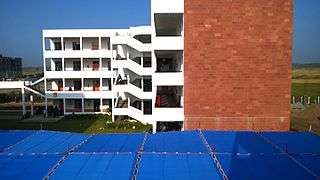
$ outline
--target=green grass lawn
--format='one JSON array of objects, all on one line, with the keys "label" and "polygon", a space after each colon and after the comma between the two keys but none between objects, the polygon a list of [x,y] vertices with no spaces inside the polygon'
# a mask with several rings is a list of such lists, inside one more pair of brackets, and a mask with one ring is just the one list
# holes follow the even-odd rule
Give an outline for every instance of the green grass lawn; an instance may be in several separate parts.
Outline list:
[{"label": "green grass lawn", "polygon": [[303,67],[301,68],[295,68],[293,69],[292,80],[292,95],[296,97],[305,96],[311,97],[314,98],[318,96],[320,96],[320,68],[318,67]]},{"label": "green grass lawn", "polygon": [[304,96],[308,96],[314,98],[318,96],[320,96],[320,83],[292,83],[292,95],[296,97]]},{"label": "green grass lawn", "polygon": [[15,120],[0,120],[0,129],[9,130],[17,129],[26,130],[39,130],[41,129],[46,130],[61,131],[74,132],[94,134],[103,133],[120,133],[143,132],[148,132],[152,130],[152,125],[145,125],[139,122],[131,122],[127,121],[115,122],[111,122],[111,117],[106,115],[71,115],[65,117],[57,122],[48,122],[44,123],[32,122],[22,122]]}]

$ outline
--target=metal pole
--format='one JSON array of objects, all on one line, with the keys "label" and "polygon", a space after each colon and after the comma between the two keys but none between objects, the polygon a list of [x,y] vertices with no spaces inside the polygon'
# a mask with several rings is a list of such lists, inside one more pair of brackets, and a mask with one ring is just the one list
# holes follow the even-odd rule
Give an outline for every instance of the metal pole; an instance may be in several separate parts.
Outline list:
[{"label": "metal pole", "polygon": [[34,108],[33,95],[30,95],[31,109],[31,116],[35,115],[34,114]]},{"label": "metal pole", "polygon": [[25,100],[25,93],[24,88],[21,88],[22,102],[22,106],[23,116],[27,115],[26,114]]}]

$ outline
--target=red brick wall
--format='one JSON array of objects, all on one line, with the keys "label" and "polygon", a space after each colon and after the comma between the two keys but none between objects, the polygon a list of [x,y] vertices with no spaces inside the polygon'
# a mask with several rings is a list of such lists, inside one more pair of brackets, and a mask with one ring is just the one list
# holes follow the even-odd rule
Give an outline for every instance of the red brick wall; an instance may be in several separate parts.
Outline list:
[{"label": "red brick wall", "polygon": [[289,130],[290,120],[291,71],[292,37],[292,24],[293,4],[292,0],[185,0],[185,43],[184,60],[185,86],[184,90],[185,126],[186,130],[201,128],[206,129],[229,130]]}]

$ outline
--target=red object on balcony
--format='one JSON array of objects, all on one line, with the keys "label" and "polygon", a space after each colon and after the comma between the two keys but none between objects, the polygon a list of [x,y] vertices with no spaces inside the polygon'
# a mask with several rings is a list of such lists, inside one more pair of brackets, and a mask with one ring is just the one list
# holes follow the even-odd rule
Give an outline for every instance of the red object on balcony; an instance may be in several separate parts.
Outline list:
[{"label": "red object on balcony", "polygon": [[160,107],[161,103],[161,100],[160,95],[157,95],[156,98],[156,107]]},{"label": "red object on balcony", "polygon": [[99,64],[94,63],[92,66],[92,70],[94,71],[98,71],[99,69]]},{"label": "red object on balcony", "polygon": [[94,85],[93,87],[93,91],[100,91],[100,85],[98,84],[99,85]]},{"label": "red object on balcony", "polygon": [[58,86],[58,91],[63,91],[63,87],[61,85],[59,88]]},{"label": "red object on balcony", "polygon": [[91,49],[94,50],[98,50],[99,48],[99,44],[95,43],[92,43]]}]

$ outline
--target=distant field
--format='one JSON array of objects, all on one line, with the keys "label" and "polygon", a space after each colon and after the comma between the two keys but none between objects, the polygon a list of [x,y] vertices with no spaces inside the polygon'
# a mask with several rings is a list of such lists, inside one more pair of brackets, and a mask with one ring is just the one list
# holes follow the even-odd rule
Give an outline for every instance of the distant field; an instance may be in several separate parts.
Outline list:
[{"label": "distant field", "polygon": [[297,97],[302,96],[308,96],[313,97],[320,96],[320,67],[316,66],[294,66],[292,77],[292,95]]},{"label": "distant field", "polygon": [[295,79],[320,79],[320,68],[299,68],[297,69],[293,69],[293,74],[292,78]]}]

